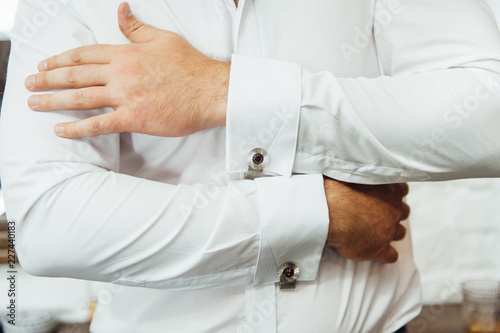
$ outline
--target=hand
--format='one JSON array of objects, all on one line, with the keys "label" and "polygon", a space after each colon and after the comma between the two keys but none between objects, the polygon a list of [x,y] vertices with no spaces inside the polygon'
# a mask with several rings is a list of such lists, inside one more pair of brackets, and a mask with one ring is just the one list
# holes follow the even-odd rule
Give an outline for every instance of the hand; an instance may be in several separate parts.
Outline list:
[{"label": "hand", "polygon": [[329,233],[326,245],[335,248],[338,254],[346,259],[359,260],[378,260],[384,263],[392,263],[397,261],[398,253],[389,243],[403,239],[407,231],[399,222],[408,218],[410,209],[402,200],[408,192],[408,184],[374,185],[364,185],[350,184],[326,178],[324,182],[330,217],[330,224]]},{"label": "hand", "polygon": [[212,59],[199,52],[178,34],[153,28],[139,21],[133,16],[128,3],[121,3],[118,12],[119,26],[122,32],[133,43],[125,45],[94,45],[77,48],[49,58],[39,64],[39,73],[26,78],[26,87],[32,91],[42,91],[56,89],[72,89],[50,94],[31,96],[27,102],[33,110],[41,111],[62,110],[83,110],[110,107],[116,111],[74,122],[58,124],[54,127],[56,134],[63,137],[77,137],[126,132],[135,132],[161,136],[184,136],[206,128],[225,125],[225,120],[230,64]]}]

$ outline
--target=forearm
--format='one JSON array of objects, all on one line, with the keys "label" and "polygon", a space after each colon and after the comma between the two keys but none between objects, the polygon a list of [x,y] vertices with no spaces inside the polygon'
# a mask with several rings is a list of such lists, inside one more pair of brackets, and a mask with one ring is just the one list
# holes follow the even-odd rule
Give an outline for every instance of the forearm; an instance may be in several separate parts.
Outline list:
[{"label": "forearm", "polygon": [[[266,172],[288,176],[295,172],[302,173],[319,172],[334,178],[352,182],[377,183],[451,179],[456,178],[498,176],[499,137],[494,127],[499,119],[500,34],[495,22],[483,3],[467,0],[461,0],[459,5],[449,1],[440,2],[433,17],[428,15],[428,8],[434,5],[431,1],[402,1],[401,11],[391,17],[390,24],[375,21],[373,38],[377,48],[378,59],[368,58],[374,63],[381,62],[380,77],[342,77],[331,71],[313,72],[296,63],[237,55],[232,67],[229,94],[227,129],[228,133],[228,171],[241,172],[246,169],[245,151],[257,146],[268,151],[272,160]],[[379,1],[377,10],[381,12],[388,1]],[[456,16],[449,17],[449,10],[456,7]],[[246,83],[246,77],[251,77],[251,83]]]},{"label": "forearm", "polygon": [[[500,153],[499,146],[500,136],[494,127],[500,120],[500,32],[486,4],[480,1],[460,0],[435,3],[431,1],[402,1],[400,11],[391,18],[390,24],[375,21],[374,33],[379,59],[385,76],[373,79],[359,78],[354,79],[339,78],[327,73],[304,73],[302,80],[302,107],[300,137],[296,165],[298,170],[309,169],[314,162],[322,166],[326,174],[346,180],[361,182],[398,182],[498,176]],[[379,1],[376,11],[388,10],[391,1]],[[310,129],[320,124],[323,139]],[[434,13],[429,17],[429,9],[433,6]],[[322,143],[326,150],[317,149]],[[455,15],[448,15],[452,9]]]},{"label": "forearm", "polygon": [[[118,283],[153,288],[202,288],[226,286],[245,286],[253,283],[260,241],[260,219],[252,213],[259,211],[255,198],[256,188],[250,184],[231,185],[219,189],[216,196],[206,196],[207,191],[213,191],[213,186],[174,186],[109,172],[98,171],[70,179],[51,189],[41,197],[24,218],[19,217],[21,212],[13,202],[19,192],[7,187],[5,191],[8,199],[9,218],[20,225],[17,248],[21,265],[30,273],[43,276],[58,276]],[[248,219],[239,219],[236,226],[233,219],[242,208],[247,212]]]},{"label": "forearm", "polygon": [[431,73],[400,76],[396,78],[385,77],[376,79],[339,79],[328,73],[303,73],[301,119],[297,151],[294,168],[296,172],[321,172],[333,178],[362,183],[377,183],[456,179],[476,177],[498,177],[500,168],[499,133],[495,127],[500,121],[500,86],[498,73],[486,70],[450,69]]},{"label": "forearm", "polygon": [[[290,176],[291,171],[301,173],[321,173],[340,180],[364,183],[389,183],[474,177],[498,176],[498,146],[499,136],[496,128],[500,115],[497,111],[500,105],[498,74],[490,68],[480,69],[448,69],[422,74],[411,74],[395,77],[365,78],[353,79],[339,78],[330,72],[313,73],[303,70],[291,63],[282,66],[278,61],[239,56],[229,91],[237,95],[230,95],[228,126],[228,171],[241,172],[246,169],[246,156],[252,147],[267,149],[272,161],[266,171]],[[257,73],[252,84],[244,85],[244,78],[250,72]],[[284,82],[273,89],[252,88],[265,86],[269,82]],[[249,90],[248,95],[236,93]],[[292,136],[295,129],[297,137]]]}]

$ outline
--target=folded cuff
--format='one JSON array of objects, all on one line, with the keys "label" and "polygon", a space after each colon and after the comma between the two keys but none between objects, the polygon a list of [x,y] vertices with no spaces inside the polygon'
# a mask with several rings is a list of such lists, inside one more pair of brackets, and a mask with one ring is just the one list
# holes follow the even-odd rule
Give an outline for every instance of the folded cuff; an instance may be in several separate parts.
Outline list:
[{"label": "folded cuff", "polygon": [[320,261],[328,232],[329,220],[328,208],[325,195],[322,175],[303,175],[290,178],[278,177],[257,178],[257,191],[261,223],[261,246],[254,284],[258,285],[266,283],[273,283],[279,281],[278,270],[281,265],[287,262],[291,262],[298,266],[300,273],[298,280],[307,281],[316,279]]},{"label": "folded cuff", "polygon": [[228,101],[227,118],[227,149],[226,168],[228,172],[243,172],[247,170],[247,158],[250,152],[256,148],[264,149],[269,154],[270,160],[264,171],[269,174],[276,174],[291,177],[297,142],[300,113],[301,87],[301,68],[298,64],[285,61],[259,58],[239,55],[233,55],[231,68]]}]

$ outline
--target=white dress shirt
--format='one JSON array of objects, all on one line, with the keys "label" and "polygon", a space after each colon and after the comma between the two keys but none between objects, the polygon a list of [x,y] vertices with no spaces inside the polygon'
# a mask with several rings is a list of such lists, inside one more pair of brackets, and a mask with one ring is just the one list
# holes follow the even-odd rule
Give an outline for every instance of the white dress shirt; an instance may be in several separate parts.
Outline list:
[{"label": "white dress shirt", "polygon": [[[237,9],[232,0],[130,0],[135,16],[152,26],[177,32],[205,54],[220,58],[233,58],[229,96],[227,128],[216,128],[181,138],[163,138],[128,133],[72,140],[55,137],[53,127],[57,122],[75,120],[112,110],[31,112],[25,104],[29,94],[22,83],[42,59],[74,47],[98,43],[117,44],[128,43],[117,28],[116,11],[120,0],[99,1],[95,0],[23,0],[20,4],[12,37],[14,43],[1,122],[0,170],[9,220],[18,223],[17,249],[22,266],[33,274],[112,282],[123,286],[99,304],[91,329],[95,332],[394,332],[417,314],[420,307],[420,287],[411,252],[410,236],[396,244],[401,259],[393,265],[345,260],[329,249],[323,250],[328,227],[328,214],[321,173],[346,180],[374,183],[445,178],[499,173],[486,159],[498,155],[499,136],[493,128],[499,118],[497,91],[478,89],[484,98],[478,111],[462,118],[459,126],[419,157],[415,166],[409,154],[439,125],[448,125],[440,116],[446,114],[457,124],[459,114],[442,111],[474,90],[482,78],[497,80],[499,36],[487,7],[478,0],[408,1],[242,0]],[[247,169],[250,150],[264,147],[271,161],[264,171],[273,177],[240,181],[241,173]],[[296,290],[283,291],[276,287],[279,266],[291,261],[301,269]],[[473,137],[470,129],[485,117],[489,119]]]}]

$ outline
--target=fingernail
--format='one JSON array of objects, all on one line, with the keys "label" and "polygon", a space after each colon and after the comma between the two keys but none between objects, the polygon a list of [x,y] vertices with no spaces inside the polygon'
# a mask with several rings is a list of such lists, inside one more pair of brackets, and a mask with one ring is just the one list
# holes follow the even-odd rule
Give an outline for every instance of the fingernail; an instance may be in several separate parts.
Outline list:
[{"label": "fingernail", "polygon": [[55,129],[55,133],[58,135],[62,135],[64,132],[64,126],[62,125],[56,125]]},{"label": "fingernail", "polygon": [[26,88],[30,90],[33,89],[35,82],[35,77],[33,76],[28,76],[30,77],[26,78],[25,83]]},{"label": "fingernail", "polygon": [[45,61],[43,61],[39,63],[38,68],[39,71],[46,71],[47,69],[47,62]]},{"label": "fingernail", "polygon": [[38,105],[39,101],[39,97],[38,95],[34,95],[29,97],[28,102],[29,106],[34,107]]}]

